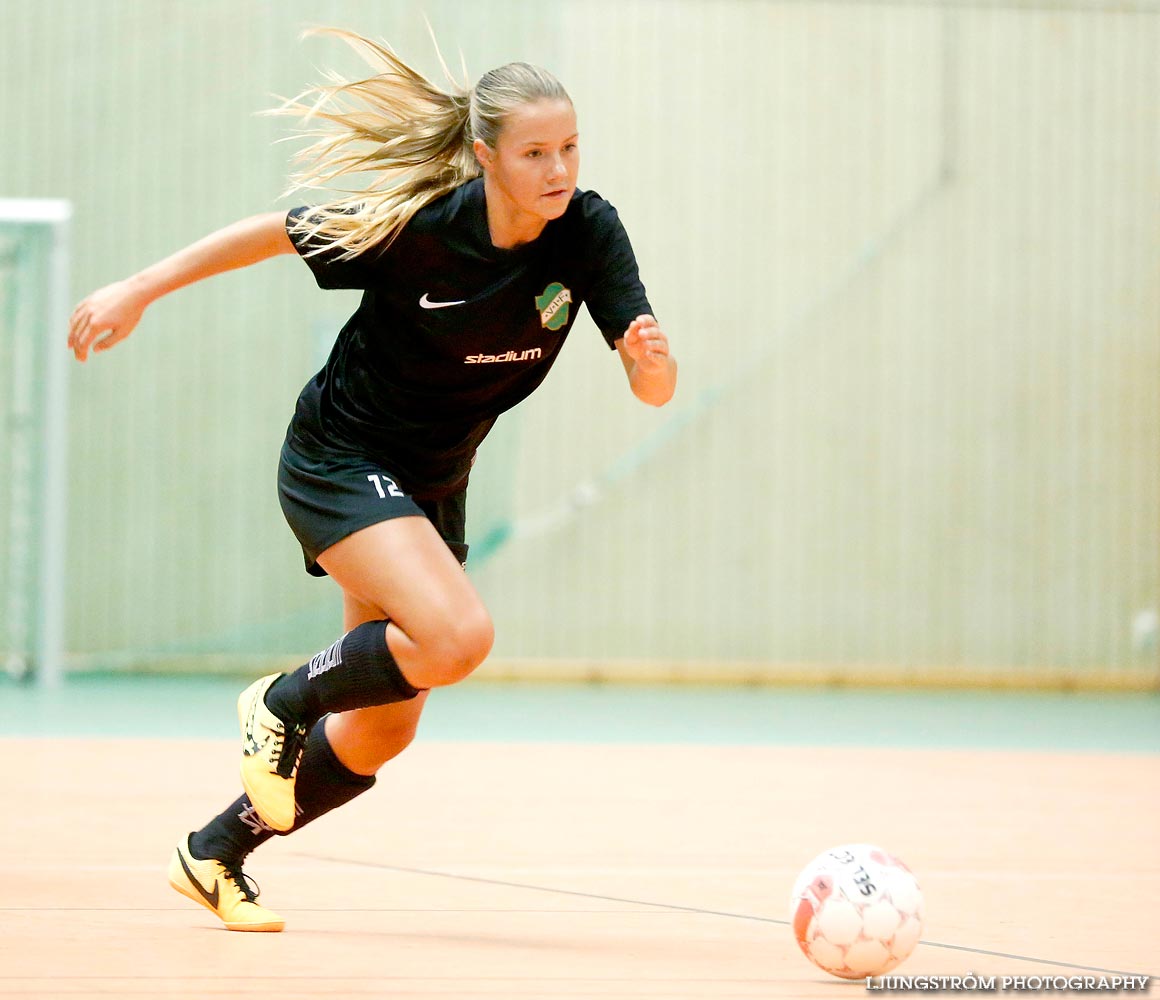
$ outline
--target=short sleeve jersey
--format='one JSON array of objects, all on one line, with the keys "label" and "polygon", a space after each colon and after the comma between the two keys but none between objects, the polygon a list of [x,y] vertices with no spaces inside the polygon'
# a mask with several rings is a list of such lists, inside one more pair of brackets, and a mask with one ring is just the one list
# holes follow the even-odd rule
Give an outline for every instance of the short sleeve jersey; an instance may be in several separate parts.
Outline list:
[{"label": "short sleeve jersey", "polygon": [[[310,255],[311,244],[293,232],[290,236],[323,289],[362,289],[361,303],[339,333],[326,365],[302,390],[290,429],[291,443],[312,453],[353,452],[381,462],[410,494],[433,495],[460,486],[466,479],[475,452],[499,415],[525,398],[544,380],[584,303],[611,348],[637,315],[651,311],[630,242],[614,207],[594,192],[575,192],[563,217],[549,221],[536,241],[511,249],[494,248],[490,240],[482,179],[474,179],[420,210],[387,247],[345,261],[329,250]],[[288,226],[311,209],[301,208],[289,212]]]}]

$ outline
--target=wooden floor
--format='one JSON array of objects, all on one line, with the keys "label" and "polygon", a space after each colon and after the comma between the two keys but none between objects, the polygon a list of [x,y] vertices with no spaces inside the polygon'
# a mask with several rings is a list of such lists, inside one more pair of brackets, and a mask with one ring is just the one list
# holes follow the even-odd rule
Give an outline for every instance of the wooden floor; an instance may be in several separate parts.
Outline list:
[{"label": "wooden floor", "polygon": [[169,889],[164,872],[175,841],[229,803],[236,793],[234,742],[0,739],[0,997],[243,997],[680,998],[852,997],[866,987],[829,978],[800,956],[786,922],[789,889],[797,870],[820,850],[849,841],[877,841],[905,859],[920,877],[928,904],[925,940],[896,974],[1069,975],[1092,971],[1160,974],[1160,757],[1154,755],[928,750],[419,742],[385,770],[373,792],[290,837],[275,839],[252,857],[248,869],[263,889],[262,901],[288,919],[284,934],[229,934],[207,912]]}]

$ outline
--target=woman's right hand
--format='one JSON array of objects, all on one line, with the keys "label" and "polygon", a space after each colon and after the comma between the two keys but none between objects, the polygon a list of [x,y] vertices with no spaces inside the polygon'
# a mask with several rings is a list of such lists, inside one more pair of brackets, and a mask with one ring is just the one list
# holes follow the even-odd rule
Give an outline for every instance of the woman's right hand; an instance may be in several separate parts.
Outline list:
[{"label": "woman's right hand", "polygon": [[86,361],[90,349],[97,351],[107,350],[128,336],[138,323],[150,299],[134,286],[131,279],[117,282],[94,291],[76,306],[70,319],[68,345],[79,362]]},{"label": "woman's right hand", "polygon": [[280,254],[294,254],[296,250],[285,228],[285,212],[275,211],[248,217],[216,231],[137,273],[133,277],[98,289],[77,305],[70,320],[68,345],[80,362],[87,360],[89,350],[103,351],[112,347],[130,334],[151,302],[177,289],[225,271],[248,266]]}]

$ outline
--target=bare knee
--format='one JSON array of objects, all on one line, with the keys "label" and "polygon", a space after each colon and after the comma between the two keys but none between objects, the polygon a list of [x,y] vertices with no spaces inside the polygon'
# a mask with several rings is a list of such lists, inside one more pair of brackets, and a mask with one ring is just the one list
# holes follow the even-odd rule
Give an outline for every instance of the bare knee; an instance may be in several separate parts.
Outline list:
[{"label": "bare knee", "polygon": [[419,719],[426,696],[425,691],[412,701],[337,713],[326,717],[326,736],[335,754],[346,767],[356,773],[368,775],[373,774],[384,764],[407,748],[416,736]]},{"label": "bare knee", "polygon": [[428,668],[436,675],[433,686],[452,684],[462,680],[471,674],[487,657],[494,641],[494,628],[491,618],[482,607],[449,622],[423,644]]},{"label": "bare knee", "polygon": [[490,615],[480,606],[449,619],[422,635],[413,637],[413,655],[409,657],[406,666],[400,663],[411,683],[418,687],[427,688],[454,684],[469,676],[488,656],[494,641],[494,628]]}]

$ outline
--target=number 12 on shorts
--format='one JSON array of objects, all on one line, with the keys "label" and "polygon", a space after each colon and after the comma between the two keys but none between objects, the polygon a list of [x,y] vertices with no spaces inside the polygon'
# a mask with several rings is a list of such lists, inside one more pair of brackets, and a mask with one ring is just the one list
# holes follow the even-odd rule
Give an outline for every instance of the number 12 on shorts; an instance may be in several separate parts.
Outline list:
[{"label": "number 12 on shorts", "polygon": [[372,482],[377,492],[379,497],[384,499],[389,496],[402,498],[406,495],[403,492],[391,478],[375,474],[371,474],[367,476],[368,481]]}]

